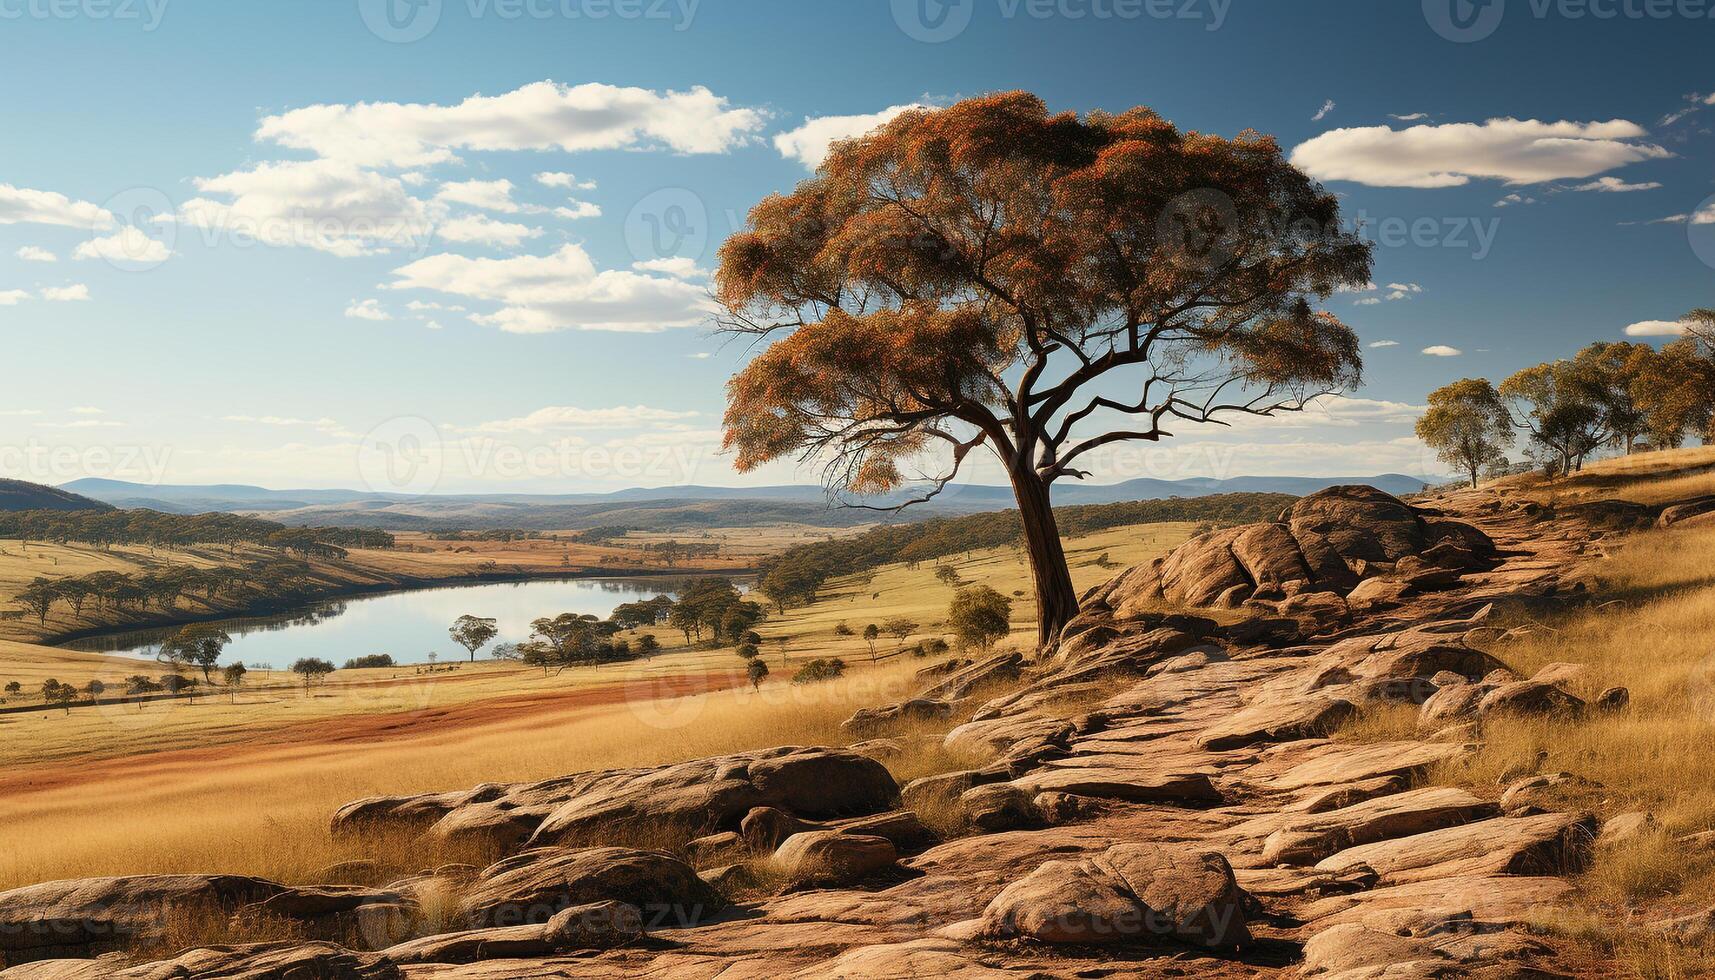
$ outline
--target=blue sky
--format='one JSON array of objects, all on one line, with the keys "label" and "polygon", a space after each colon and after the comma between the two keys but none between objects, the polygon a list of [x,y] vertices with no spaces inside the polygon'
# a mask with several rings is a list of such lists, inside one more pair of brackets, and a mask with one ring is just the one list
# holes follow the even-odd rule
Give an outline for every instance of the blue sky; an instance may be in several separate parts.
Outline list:
[{"label": "blue sky", "polygon": [[[1409,436],[1412,413],[1430,389],[1464,375],[1502,376],[1594,340],[1663,333],[1690,307],[1715,305],[1714,0],[1523,0],[1398,2],[1242,0],[843,0],[443,0],[303,3],[193,0],[0,0],[0,132],[0,324],[8,367],[0,384],[0,474],[57,483],[83,476],[413,489],[574,491],[676,483],[808,482],[814,475],[777,467],[742,478],[715,452],[724,383],[745,356],[706,334],[702,279],[720,242],[759,198],[801,179],[828,136],[860,131],[888,108],[1022,87],[1070,111],[1148,105],[1188,130],[1271,133],[1380,237],[1373,289],[1328,302],[1370,345],[1366,387],[1318,416],[1215,433],[1184,432],[1172,447],[1106,460],[1096,477],[1423,472],[1436,468]],[[404,444],[426,466],[388,472],[384,447]]]}]

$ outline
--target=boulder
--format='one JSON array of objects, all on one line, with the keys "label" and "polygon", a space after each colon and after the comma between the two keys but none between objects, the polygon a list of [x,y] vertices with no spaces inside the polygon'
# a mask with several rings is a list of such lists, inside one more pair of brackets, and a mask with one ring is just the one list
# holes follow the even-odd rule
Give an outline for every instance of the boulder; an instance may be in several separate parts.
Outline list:
[{"label": "boulder", "polygon": [[0,893],[0,962],[15,963],[57,955],[88,955],[89,951],[123,949],[139,941],[156,937],[165,926],[168,912],[227,914],[292,891],[289,887],[260,878],[222,875],[148,875],[80,879],[40,883]]},{"label": "boulder", "polygon": [[1690,521],[1700,524],[1704,522],[1693,520],[1715,512],[1715,494],[1676,504],[1663,509],[1656,522],[1658,527],[1665,528]]},{"label": "boulder", "polygon": [[1124,944],[1170,938],[1207,947],[1229,949],[1247,946],[1251,939],[1245,920],[1246,898],[1226,860],[1219,854],[1157,844],[1115,844],[1097,857],[1050,861],[1003,889],[982,913],[982,933],[992,938],[1027,938],[1050,943],[1086,945]]},{"label": "boulder", "polygon": [[1107,804],[1100,800],[1057,791],[1038,793],[1032,800],[1033,807],[1044,822],[1052,826],[1058,826],[1099,816],[1107,811]]},{"label": "boulder", "polygon": [[1596,782],[1565,772],[1556,772],[1529,776],[1509,783],[1499,801],[1503,813],[1510,816],[1526,816],[1563,809],[1569,798],[1575,794],[1599,788]]},{"label": "boulder", "polygon": [[1609,713],[1621,711],[1629,704],[1630,696],[1629,690],[1624,687],[1610,687],[1602,691],[1597,697],[1593,703],[1598,711]]},{"label": "boulder", "polygon": [[868,734],[887,729],[904,723],[944,720],[952,716],[955,707],[951,702],[924,697],[918,697],[901,702],[893,703],[874,708],[859,709],[841,725],[842,729],[853,734]]},{"label": "boulder", "polygon": [[470,886],[459,908],[473,928],[546,923],[567,908],[601,902],[623,902],[641,910],[647,923],[693,924],[722,908],[726,902],[685,863],[663,853],[614,847],[588,848],[543,848],[527,851],[486,868]]},{"label": "boulder", "polygon": [[799,833],[788,838],[769,860],[770,867],[791,885],[797,887],[837,887],[853,884],[896,864],[898,855],[894,845],[884,838],[823,830]]},{"label": "boulder", "polygon": [[1478,705],[1477,712],[1480,717],[1498,713],[1544,715],[1574,715],[1583,709],[1585,702],[1550,683],[1537,680],[1528,680],[1501,685],[1484,695]]},{"label": "boulder", "polygon": [[441,934],[420,938],[388,948],[382,955],[397,964],[447,963],[456,964],[486,960],[540,957],[573,951],[606,949],[629,944],[644,935],[642,913],[635,907],[621,902],[603,902],[570,907],[556,914],[545,923],[510,926]]},{"label": "boulder", "polygon": [[1596,842],[1598,847],[1620,847],[1636,843],[1661,832],[1661,828],[1651,813],[1645,812],[1628,812],[1615,815],[1603,823]]},{"label": "boulder", "polygon": [[1041,815],[1034,805],[1032,793],[1011,784],[994,784],[972,788],[961,795],[959,801],[967,825],[979,833],[994,833],[1031,827],[1041,822]]},{"label": "boulder", "polygon": [[1281,515],[1280,522],[1288,525],[1295,540],[1320,539],[1348,563],[1356,559],[1372,562],[1393,562],[1404,556],[1420,553],[1428,544],[1424,522],[1412,507],[1392,496],[1370,486],[1353,485],[1328,488],[1298,500]]}]

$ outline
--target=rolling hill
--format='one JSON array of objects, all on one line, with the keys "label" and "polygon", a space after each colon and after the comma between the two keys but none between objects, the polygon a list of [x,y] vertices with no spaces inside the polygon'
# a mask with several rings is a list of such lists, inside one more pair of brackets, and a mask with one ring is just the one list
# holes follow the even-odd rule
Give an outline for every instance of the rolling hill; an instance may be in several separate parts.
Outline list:
[{"label": "rolling hill", "polygon": [[[698,486],[627,489],[608,493],[399,495],[350,490],[306,489],[275,490],[245,485],[149,485],[88,478],[62,488],[123,508],[144,507],[171,513],[223,511],[261,515],[291,525],[337,525],[399,530],[520,528],[537,530],[624,526],[648,531],[796,523],[843,527],[888,521],[889,515],[872,510],[832,506],[820,486],[792,485],[741,488]],[[1333,485],[1364,483],[1397,495],[1418,492],[1430,481],[1398,473],[1365,477],[1242,477],[1224,480],[1205,478],[1179,480],[1141,479],[1094,487],[1070,483],[1056,487],[1055,504],[1067,506],[1204,496],[1225,493],[1282,493],[1302,496]],[[894,519],[907,520],[1005,510],[1013,506],[1010,488],[967,484],[950,488],[927,505],[911,508]],[[903,494],[865,501],[881,507],[907,498]]]},{"label": "rolling hill", "polygon": [[111,510],[112,505],[67,490],[11,479],[0,479],[0,511],[48,510],[61,511],[92,510]]}]

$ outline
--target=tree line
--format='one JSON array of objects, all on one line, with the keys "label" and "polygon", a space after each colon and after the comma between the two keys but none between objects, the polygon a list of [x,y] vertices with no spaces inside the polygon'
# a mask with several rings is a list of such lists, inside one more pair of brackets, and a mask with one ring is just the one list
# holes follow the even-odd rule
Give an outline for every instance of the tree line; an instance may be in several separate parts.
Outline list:
[{"label": "tree line", "polygon": [[393,534],[373,529],[330,527],[293,528],[271,521],[225,513],[189,515],[168,514],[146,509],[127,510],[53,511],[40,510],[0,512],[0,537],[61,543],[79,543],[105,548],[126,543],[163,547],[218,545],[232,547],[243,544],[285,548],[312,557],[333,556],[325,549],[356,548],[393,548],[396,544]]},{"label": "tree line", "polygon": [[1428,409],[1415,426],[1420,439],[1476,486],[1482,475],[1506,473],[1513,464],[1507,454],[1522,435],[1527,459],[1551,477],[1579,471],[1589,455],[1607,447],[1629,454],[1644,447],[1677,448],[1693,437],[1715,442],[1715,309],[1698,309],[1684,317],[1685,335],[1658,350],[1646,343],[1600,342],[1585,346],[1573,356],[1524,368],[1495,385],[1486,378],[1464,378],[1430,393]]},{"label": "tree line", "polygon": [[105,610],[147,612],[151,607],[169,611],[183,598],[199,596],[209,602],[223,595],[234,600],[263,600],[286,602],[308,597],[315,589],[315,579],[310,565],[294,559],[263,559],[217,568],[171,566],[157,572],[127,573],[109,570],[58,579],[36,578],[17,593],[14,600],[24,608],[19,615],[32,615],[42,624],[56,605],[63,604],[79,617],[87,606]]}]

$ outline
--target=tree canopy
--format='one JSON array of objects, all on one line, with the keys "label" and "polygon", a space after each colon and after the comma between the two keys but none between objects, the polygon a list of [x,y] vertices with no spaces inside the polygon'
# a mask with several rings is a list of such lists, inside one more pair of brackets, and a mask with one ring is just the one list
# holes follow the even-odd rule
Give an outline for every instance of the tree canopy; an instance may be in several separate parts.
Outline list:
[{"label": "tree canopy", "polygon": [[1088,477],[1093,453],[1114,442],[1167,439],[1170,425],[1300,410],[1315,397],[1359,384],[1362,363],[1355,333],[1314,301],[1369,279],[1370,246],[1340,226],[1337,200],[1288,163],[1275,141],[1249,131],[1233,139],[1179,130],[1146,107],[1119,113],[1051,114],[1035,95],[1014,92],[967,100],[943,109],[908,111],[871,135],[837,144],[815,177],[754,207],[747,228],[723,244],[716,284],[726,329],[772,341],[729,385],[725,440],[743,471],[789,456],[820,464],[831,488],[858,495],[921,487],[912,500],[931,498],[955,478],[973,450],[984,446],[1001,460],[1018,498],[1036,582],[1042,641],[1055,635],[1076,608],[1048,492],[1056,479]]}]

